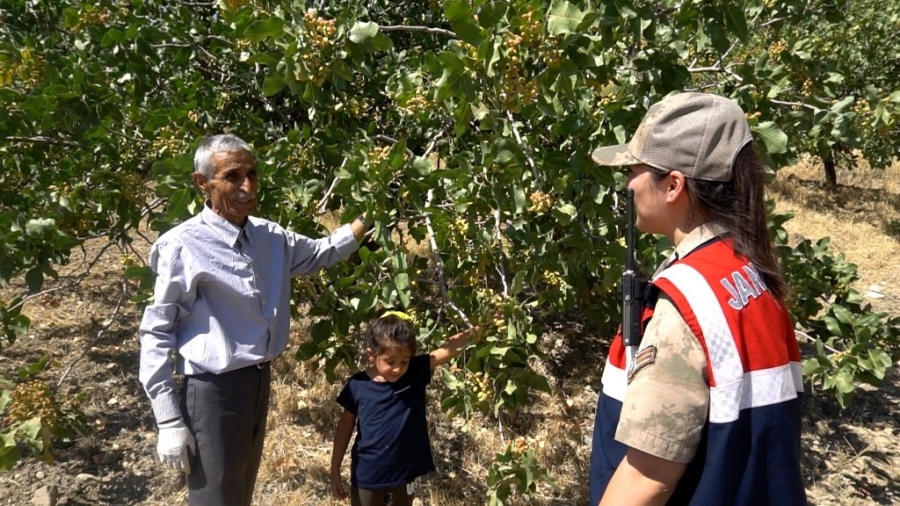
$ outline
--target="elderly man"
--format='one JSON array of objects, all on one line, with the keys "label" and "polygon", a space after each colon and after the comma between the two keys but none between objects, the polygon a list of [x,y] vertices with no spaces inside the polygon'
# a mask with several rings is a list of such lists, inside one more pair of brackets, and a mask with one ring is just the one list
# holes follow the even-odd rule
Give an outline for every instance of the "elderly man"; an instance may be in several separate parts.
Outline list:
[{"label": "elderly man", "polygon": [[[227,134],[205,138],[195,152],[193,180],[208,198],[202,212],[161,236],[151,248],[150,265],[157,275],[153,302],[146,308],[140,327],[141,348],[140,379],[149,397],[159,430],[158,451],[162,463],[186,473],[191,506],[250,505],[263,447],[270,390],[270,364],[288,345],[290,277],[312,273],[341,261],[356,250],[367,229],[363,216],[325,238],[314,240],[286,230],[272,222],[251,216],[257,203],[258,171],[250,146],[235,135]],[[175,372],[185,375],[180,393],[172,376]]]}]

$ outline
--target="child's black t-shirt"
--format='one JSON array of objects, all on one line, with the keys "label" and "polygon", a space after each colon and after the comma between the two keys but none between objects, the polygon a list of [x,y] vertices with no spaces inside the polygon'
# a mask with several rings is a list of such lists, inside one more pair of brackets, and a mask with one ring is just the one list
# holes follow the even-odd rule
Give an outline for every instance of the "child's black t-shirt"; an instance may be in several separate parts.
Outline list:
[{"label": "child's black t-shirt", "polygon": [[431,379],[430,354],[413,357],[405,374],[395,383],[373,381],[365,371],[357,373],[350,379],[338,397],[337,402],[346,410],[357,415],[357,433],[351,452],[351,484],[363,489],[381,489],[402,485],[435,469],[432,457],[426,419],[426,387]]}]

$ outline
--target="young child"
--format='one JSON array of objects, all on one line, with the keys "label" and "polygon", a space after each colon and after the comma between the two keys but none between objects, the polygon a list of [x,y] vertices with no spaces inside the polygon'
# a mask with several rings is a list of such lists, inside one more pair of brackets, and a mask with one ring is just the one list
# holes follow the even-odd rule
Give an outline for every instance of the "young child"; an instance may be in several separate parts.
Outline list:
[{"label": "young child", "polygon": [[342,483],[341,465],[355,425],[358,431],[351,453],[351,489],[349,494],[352,506],[407,506],[412,504],[412,498],[406,487],[416,478],[434,470],[426,419],[426,387],[431,380],[432,370],[458,354],[478,327],[474,327],[451,337],[439,348],[430,353],[416,356],[417,342],[408,314],[397,311],[385,311],[369,323],[365,339],[368,367],[352,376],[336,400],[344,409],[337,426],[333,447],[330,476],[331,488],[335,497],[343,499],[349,496]]}]

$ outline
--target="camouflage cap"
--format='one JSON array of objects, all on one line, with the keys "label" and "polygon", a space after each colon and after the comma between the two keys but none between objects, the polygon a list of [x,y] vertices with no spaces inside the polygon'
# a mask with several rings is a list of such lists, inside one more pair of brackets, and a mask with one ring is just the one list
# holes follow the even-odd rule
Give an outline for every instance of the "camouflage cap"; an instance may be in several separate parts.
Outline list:
[{"label": "camouflage cap", "polygon": [[727,98],[713,94],[689,92],[669,96],[650,107],[630,142],[626,144],[599,148],[592,153],[593,160],[600,165],[621,166],[644,164],[666,171],[679,171],[690,178],[717,181],[731,181],[733,163],[738,152],[752,140],[750,128],[743,111],[735,102]]}]

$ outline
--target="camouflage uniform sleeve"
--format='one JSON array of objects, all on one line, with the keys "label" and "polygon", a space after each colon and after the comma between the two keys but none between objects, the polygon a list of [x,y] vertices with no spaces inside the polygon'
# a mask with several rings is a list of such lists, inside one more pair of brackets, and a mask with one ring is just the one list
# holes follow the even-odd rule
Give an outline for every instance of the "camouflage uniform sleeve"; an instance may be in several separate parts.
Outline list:
[{"label": "camouflage uniform sleeve", "polygon": [[662,294],[659,299],[628,377],[629,382],[615,439],[626,445],[667,460],[687,464],[693,459],[707,419],[709,392],[705,355],[699,342],[669,298]]}]

